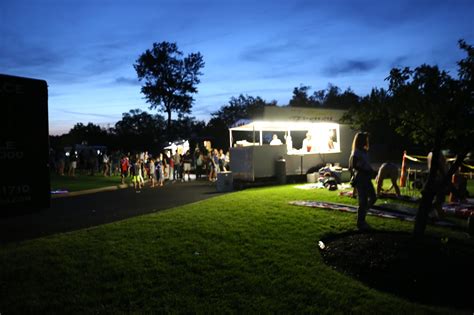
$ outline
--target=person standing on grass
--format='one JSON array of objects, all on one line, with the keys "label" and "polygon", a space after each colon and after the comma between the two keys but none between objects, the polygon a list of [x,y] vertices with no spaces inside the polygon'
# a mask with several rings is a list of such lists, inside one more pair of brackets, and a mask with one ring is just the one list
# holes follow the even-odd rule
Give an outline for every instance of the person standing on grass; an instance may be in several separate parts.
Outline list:
[{"label": "person standing on grass", "polygon": [[109,162],[109,158],[106,152],[105,151],[102,158],[103,166],[103,176],[109,176],[110,165]]},{"label": "person standing on grass", "polygon": [[366,218],[367,212],[376,200],[376,196],[374,188],[372,184],[372,179],[374,172],[370,164],[368,155],[369,145],[369,134],[364,132],[359,132],[354,136],[351,155],[349,161],[349,167],[354,173],[354,177],[353,184],[357,190],[358,200],[359,206],[357,216],[357,228],[360,230],[368,230],[372,228],[366,223]]},{"label": "person standing on grass", "polygon": [[120,153],[119,151],[115,151],[112,155],[112,158],[111,175],[117,176],[120,172]]},{"label": "person standing on grass", "polygon": [[70,166],[68,171],[68,175],[72,177],[75,177],[75,171],[77,167],[77,157],[75,153],[74,149],[72,149],[70,155]]},{"label": "person standing on grass", "polygon": [[57,173],[61,176],[65,175],[64,174],[65,166],[65,155],[63,151],[61,150],[59,150],[57,156]]}]

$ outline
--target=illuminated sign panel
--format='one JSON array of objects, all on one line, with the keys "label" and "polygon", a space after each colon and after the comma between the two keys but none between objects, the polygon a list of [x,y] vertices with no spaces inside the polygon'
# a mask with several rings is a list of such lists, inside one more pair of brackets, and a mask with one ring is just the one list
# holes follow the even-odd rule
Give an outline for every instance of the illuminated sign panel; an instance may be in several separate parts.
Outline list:
[{"label": "illuminated sign panel", "polygon": [[0,75],[0,100],[2,115],[0,138],[0,162],[2,166],[2,176],[0,176],[0,214],[4,214],[13,209],[21,208],[36,209],[47,208],[50,204],[50,184],[48,160],[49,150],[48,109],[48,96],[47,85],[46,81],[4,75]]}]

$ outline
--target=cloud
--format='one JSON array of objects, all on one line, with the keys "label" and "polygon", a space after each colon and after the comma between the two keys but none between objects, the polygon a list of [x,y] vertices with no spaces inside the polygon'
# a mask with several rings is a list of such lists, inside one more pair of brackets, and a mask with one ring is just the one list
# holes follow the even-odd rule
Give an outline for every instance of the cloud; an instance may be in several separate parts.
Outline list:
[{"label": "cloud", "polygon": [[304,69],[293,69],[289,67],[283,67],[285,68],[277,69],[271,69],[271,70],[264,73],[262,73],[261,78],[264,79],[276,79],[287,78],[285,79],[292,78],[297,78],[305,74],[309,71],[311,71],[311,68]]},{"label": "cloud", "polygon": [[84,82],[93,77],[115,72],[130,63],[126,42],[124,41],[113,40],[101,42],[97,40],[79,47],[62,43],[57,45],[50,44],[47,39],[42,42],[31,40],[20,33],[16,31],[11,31],[1,35],[1,40],[0,59],[2,62],[0,66],[0,71],[4,73],[15,75],[40,78],[53,83],[79,83]]},{"label": "cloud", "polygon": [[349,74],[360,73],[368,72],[376,68],[380,63],[379,59],[366,60],[358,60],[352,59],[354,60],[345,60],[341,62],[332,64],[323,69],[323,73],[327,76],[334,77],[332,76],[337,76]]},{"label": "cloud", "polygon": [[231,97],[237,97],[240,95],[258,96],[262,96],[258,94],[265,93],[278,93],[291,91],[291,88],[263,88],[259,89],[235,90],[226,92],[209,94],[203,94],[199,96],[199,99],[213,99],[217,98],[226,97],[230,100]]},{"label": "cloud", "polygon": [[199,98],[204,99],[209,98],[213,98],[227,96],[231,96],[235,94],[232,92],[222,92],[222,93],[204,94],[199,95]]},{"label": "cloud", "polygon": [[305,39],[299,40],[294,38],[282,40],[276,37],[275,38],[246,47],[240,54],[240,60],[247,62],[272,63],[276,61],[284,62],[286,65],[295,64],[313,55],[318,50],[319,45]]},{"label": "cloud", "polygon": [[292,7],[288,10],[295,15],[299,15],[312,20],[318,23],[318,17],[327,22],[327,17],[334,16],[337,12],[337,17],[348,25],[364,26],[374,29],[380,30],[398,28],[402,25],[415,21],[419,21],[424,19],[434,12],[439,12],[448,9],[454,5],[449,2],[438,1],[434,6],[433,1],[427,0],[420,0],[416,1],[406,0],[401,0],[389,2],[384,2],[382,6],[380,1],[374,0],[346,1],[315,1],[310,0],[294,2]]},{"label": "cloud", "polygon": [[24,42],[19,34],[8,33],[6,34],[2,34],[2,48],[0,51],[0,60],[2,60],[2,71],[9,72],[13,74],[19,73],[27,73],[34,69],[34,72],[41,72],[56,67],[64,62],[64,57],[56,51],[49,48],[33,44],[27,44]]},{"label": "cloud", "polygon": [[122,85],[139,86],[140,86],[140,83],[137,78],[136,78],[119,77],[115,79],[113,83],[115,84]]},{"label": "cloud", "polygon": [[242,61],[253,62],[258,62],[267,61],[271,58],[279,54],[283,51],[287,51],[290,47],[289,43],[288,42],[284,43],[269,43],[254,45],[246,49],[241,53],[240,58]]},{"label": "cloud", "polygon": [[113,119],[118,119],[116,118],[120,116],[119,115],[111,114],[113,115],[107,114],[89,113],[80,112],[76,111],[64,110],[57,110],[64,113],[76,115],[87,116],[102,118]]},{"label": "cloud", "polygon": [[193,109],[192,114],[197,117],[201,117],[210,115],[211,113],[216,111],[216,109],[212,108],[207,107],[209,106],[194,106]]},{"label": "cloud", "polygon": [[395,58],[391,63],[390,61],[390,68],[393,68],[398,67],[396,68],[401,68],[405,67],[409,59],[410,58],[406,55],[402,55],[404,56],[399,56]]}]

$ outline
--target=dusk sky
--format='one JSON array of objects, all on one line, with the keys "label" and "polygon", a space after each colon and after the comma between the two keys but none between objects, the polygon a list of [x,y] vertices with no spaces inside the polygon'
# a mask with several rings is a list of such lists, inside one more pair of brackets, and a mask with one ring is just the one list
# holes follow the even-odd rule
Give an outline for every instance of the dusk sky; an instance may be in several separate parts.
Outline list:
[{"label": "dusk sky", "polygon": [[435,64],[457,76],[456,61],[464,57],[457,44],[458,39],[465,39],[470,45],[474,44],[474,0],[336,1],[255,0],[251,1],[155,0],[138,1],[110,0],[3,0],[0,4],[0,73],[47,80],[49,88],[49,120],[51,134],[65,133],[77,122],[114,126],[124,112],[137,108],[152,112],[143,98],[133,65],[141,53],[152,47],[153,42],[174,41],[184,53],[201,52],[205,65],[191,115],[207,122],[211,113],[228,103],[230,97],[242,94],[261,97],[267,100],[277,100],[279,105],[286,105],[291,97],[293,88],[302,84],[312,86],[311,91],[325,89],[330,82],[344,90],[349,87],[361,97],[375,87],[386,87],[385,79],[392,67],[417,66],[423,63]]}]

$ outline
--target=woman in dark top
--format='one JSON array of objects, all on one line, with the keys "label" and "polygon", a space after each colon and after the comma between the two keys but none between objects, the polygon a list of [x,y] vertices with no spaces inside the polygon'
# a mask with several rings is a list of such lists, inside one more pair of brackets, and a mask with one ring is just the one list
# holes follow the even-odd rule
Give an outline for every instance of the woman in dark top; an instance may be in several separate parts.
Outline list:
[{"label": "woman in dark top", "polygon": [[354,173],[353,185],[357,189],[358,201],[359,205],[357,219],[357,226],[359,230],[367,230],[371,228],[366,222],[365,220],[368,209],[376,202],[376,196],[374,188],[372,184],[372,179],[374,172],[370,164],[368,156],[369,144],[369,137],[368,133],[357,133],[354,137],[351,154],[349,162],[349,167]]}]

